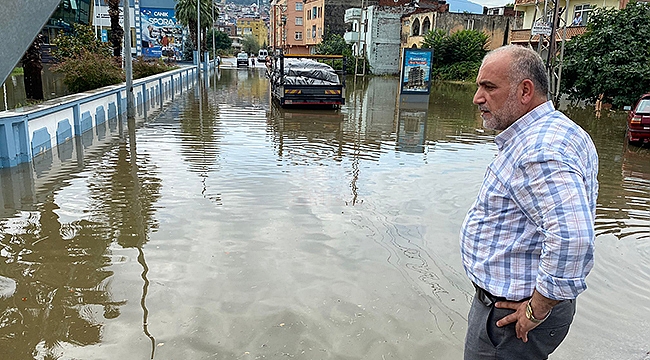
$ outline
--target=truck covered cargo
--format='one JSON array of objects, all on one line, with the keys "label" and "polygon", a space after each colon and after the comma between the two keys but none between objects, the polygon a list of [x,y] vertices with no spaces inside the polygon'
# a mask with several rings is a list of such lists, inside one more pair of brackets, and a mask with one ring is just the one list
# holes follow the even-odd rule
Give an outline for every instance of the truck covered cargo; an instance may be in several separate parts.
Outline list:
[{"label": "truck covered cargo", "polygon": [[[271,92],[273,99],[279,102],[281,106],[294,105],[310,106],[325,105],[336,107],[345,104],[345,59],[340,55],[280,55],[267,63],[267,73],[271,86]],[[339,61],[342,65],[342,70],[336,70],[327,62]]]}]

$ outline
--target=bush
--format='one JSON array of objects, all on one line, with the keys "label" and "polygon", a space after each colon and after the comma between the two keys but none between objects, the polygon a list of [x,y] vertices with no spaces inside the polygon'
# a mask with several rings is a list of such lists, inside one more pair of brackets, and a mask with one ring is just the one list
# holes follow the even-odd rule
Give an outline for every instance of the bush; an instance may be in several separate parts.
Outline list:
[{"label": "bush", "polygon": [[474,61],[464,61],[451,64],[443,65],[432,69],[432,77],[436,79],[452,81],[452,80],[473,81],[476,79],[481,63]]},{"label": "bush", "polygon": [[106,86],[120,83],[125,81],[125,77],[119,64],[115,62],[112,56],[101,53],[96,53],[85,50],[81,50],[78,56],[68,58],[56,65],[52,67],[53,71],[64,73],[63,81],[70,91],[75,92],[82,92]]},{"label": "bush", "polygon": [[136,79],[142,78],[161,73],[177,68],[177,66],[170,64],[166,64],[161,58],[157,59],[150,60],[146,60],[141,56],[134,60],[132,68],[133,74],[133,78]]},{"label": "bush", "polygon": [[482,59],[487,52],[486,47],[488,36],[481,32],[474,30],[464,30],[448,35],[441,29],[429,31],[425,35],[422,47],[433,49],[432,75],[434,79],[443,80],[455,80],[472,81],[476,78]]}]

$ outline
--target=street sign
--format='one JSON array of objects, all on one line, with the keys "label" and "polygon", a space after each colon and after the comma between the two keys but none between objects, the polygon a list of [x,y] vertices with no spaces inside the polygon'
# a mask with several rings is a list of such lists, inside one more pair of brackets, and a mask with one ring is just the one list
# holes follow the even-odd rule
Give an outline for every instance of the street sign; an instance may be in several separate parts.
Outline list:
[{"label": "street sign", "polygon": [[544,23],[540,21],[537,21],[532,27],[531,31],[531,35],[541,35],[550,36],[551,34],[552,29],[550,24]]}]

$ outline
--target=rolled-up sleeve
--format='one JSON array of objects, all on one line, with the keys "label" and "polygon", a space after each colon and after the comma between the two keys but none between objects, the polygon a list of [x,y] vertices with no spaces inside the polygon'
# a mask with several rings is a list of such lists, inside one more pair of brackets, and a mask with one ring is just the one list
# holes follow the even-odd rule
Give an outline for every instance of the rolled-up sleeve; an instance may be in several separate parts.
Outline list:
[{"label": "rolled-up sleeve", "polygon": [[594,230],[594,210],[591,204],[589,190],[586,185],[585,174],[580,173],[579,166],[572,163],[571,158],[556,151],[541,151],[525,157],[518,165],[511,188],[513,192],[512,196],[525,214],[537,227],[537,232],[541,234],[542,243],[536,283],[536,290],[546,297],[555,300],[574,299],[587,288],[585,279],[593,266],[594,246],[595,237]]}]

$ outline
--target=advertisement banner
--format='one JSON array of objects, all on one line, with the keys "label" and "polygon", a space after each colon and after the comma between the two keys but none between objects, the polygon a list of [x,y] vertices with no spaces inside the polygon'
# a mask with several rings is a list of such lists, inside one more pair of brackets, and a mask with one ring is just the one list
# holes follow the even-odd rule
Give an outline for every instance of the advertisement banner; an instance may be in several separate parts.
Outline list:
[{"label": "advertisement banner", "polygon": [[175,17],[175,10],[171,9],[141,8],[141,39],[142,55],[146,58],[160,58],[174,60],[181,60],[182,55],[181,51],[183,35],[183,26],[178,23]]},{"label": "advertisement banner", "polygon": [[430,91],[431,79],[431,68],[433,57],[433,49],[417,49],[405,48],[403,54],[403,62],[401,72],[401,94],[417,94],[428,95]]}]

